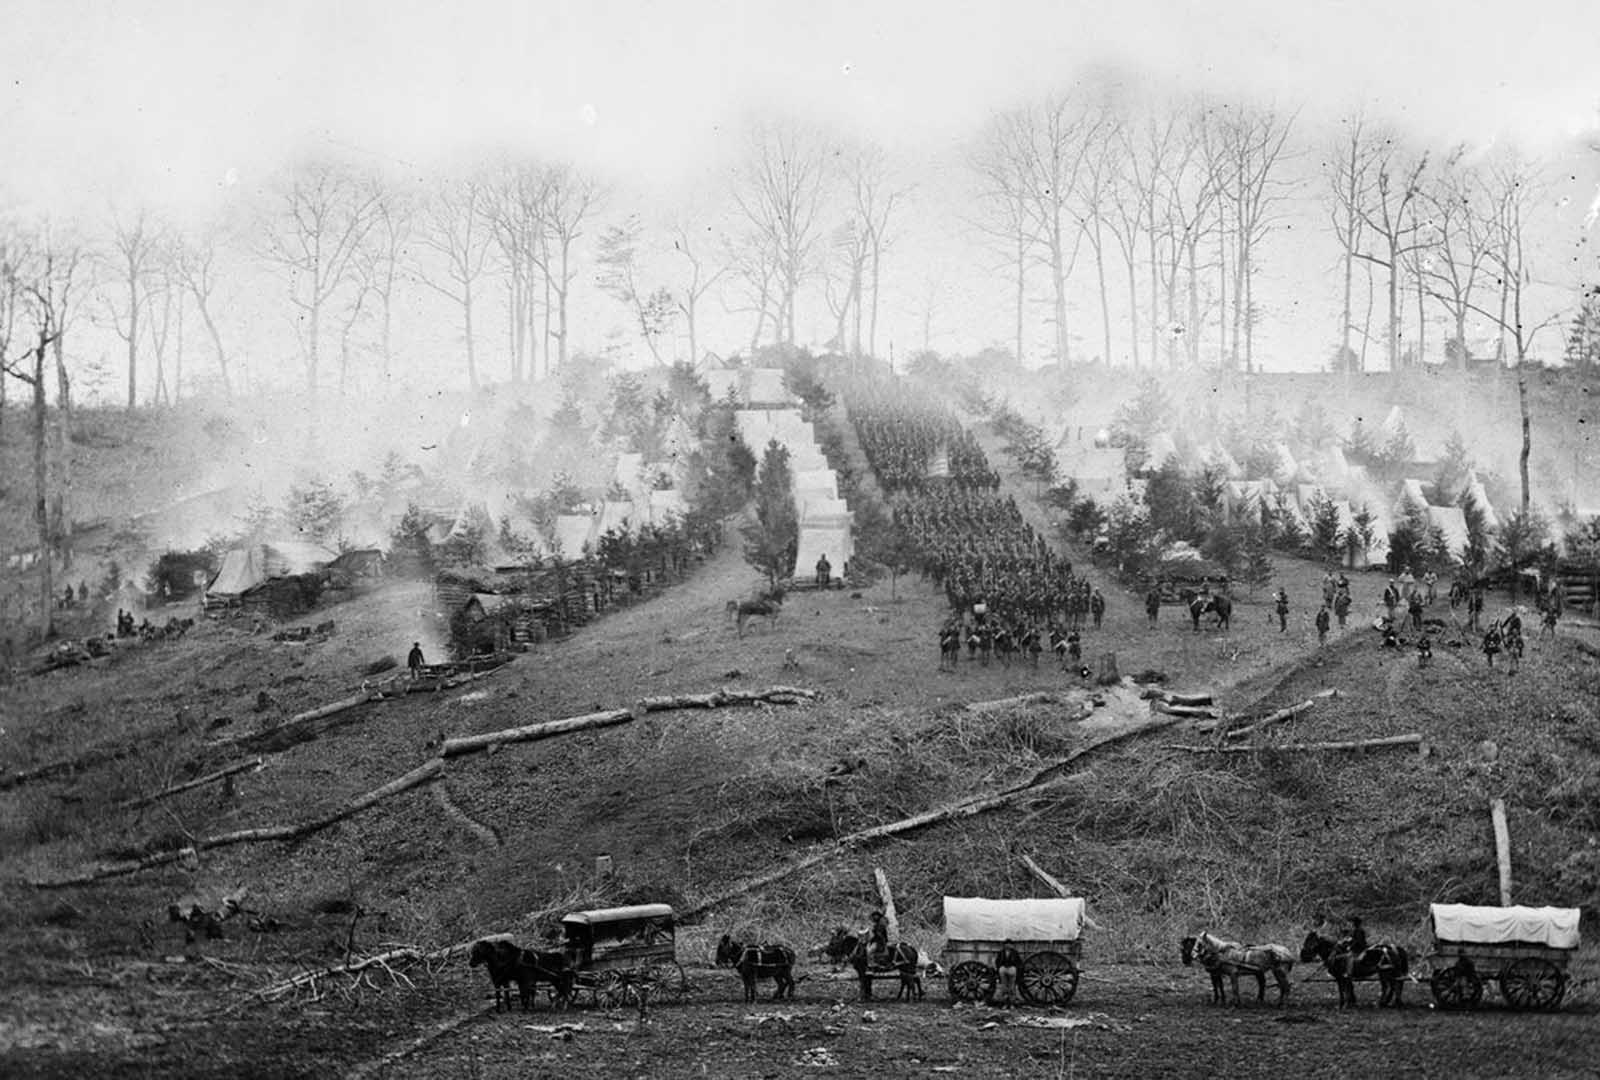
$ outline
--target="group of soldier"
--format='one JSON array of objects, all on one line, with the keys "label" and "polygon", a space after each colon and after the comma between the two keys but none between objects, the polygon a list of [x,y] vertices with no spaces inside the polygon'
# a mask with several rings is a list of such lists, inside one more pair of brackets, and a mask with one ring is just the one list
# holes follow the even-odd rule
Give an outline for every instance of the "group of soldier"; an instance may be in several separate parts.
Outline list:
[{"label": "group of soldier", "polygon": [[[1001,480],[974,437],[947,408],[911,391],[880,389],[853,394],[848,406],[859,442],[880,486],[887,492],[918,492],[950,482],[964,489],[995,491]],[[929,476],[935,462],[942,457],[946,460],[945,476]]]}]

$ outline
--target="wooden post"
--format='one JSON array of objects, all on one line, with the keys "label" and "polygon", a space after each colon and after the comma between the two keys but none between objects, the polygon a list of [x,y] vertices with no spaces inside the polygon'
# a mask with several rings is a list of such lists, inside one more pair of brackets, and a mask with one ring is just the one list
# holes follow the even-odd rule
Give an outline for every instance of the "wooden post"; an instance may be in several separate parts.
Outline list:
[{"label": "wooden post", "polygon": [[1500,902],[1502,906],[1512,906],[1512,891],[1509,830],[1505,814],[1505,805],[1503,800],[1497,798],[1491,802],[1491,812],[1497,852],[1500,890]]},{"label": "wooden post", "polygon": [[900,941],[900,935],[897,914],[892,893],[885,873],[882,868],[874,867],[874,875],[888,929],[889,941],[894,944]]}]

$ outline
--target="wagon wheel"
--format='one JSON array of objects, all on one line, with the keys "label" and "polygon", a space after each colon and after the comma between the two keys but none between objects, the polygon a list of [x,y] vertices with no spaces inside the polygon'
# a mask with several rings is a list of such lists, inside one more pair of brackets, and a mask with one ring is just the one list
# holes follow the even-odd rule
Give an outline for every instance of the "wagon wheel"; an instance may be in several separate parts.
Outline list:
[{"label": "wagon wheel", "polygon": [[626,994],[625,980],[619,970],[607,970],[597,974],[594,986],[594,998],[601,1007],[609,1009],[623,1004]]},{"label": "wagon wheel", "polygon": [[673,961],[665,961],[648,966],[641,974],[641,982],[648,987],[651,999],[669,1003],[680,1003],[688,991],[688,981],[680,965]]},{"label": "wagon wheel", "polygon": [[983,962],[970,960],[956,964],[950,971],[947,977],[948,992],[953,1001],[987,1001],[993,994],[997,981],[997,974],[995,970]]},{"label": "wagon wheel", "polygon": [[1078,985],[1079,975],[1075,961],[1059,953],[1046,951],[1031,955],[1023,964],[1019,979],[1021,991],[1026,1000],[1039,1005],[1066,1005],[1072,998]]},{"label": "wagon wheel", "polygon": [[1436,1002],[1442,1010],[1455,1011],[1476,1008],[1482,998],[1483,985],[1481,980],[1470,966],[1458,963],[1435,971],[1430,980],[1431,989]]},{"label": "wagon wheel", "polygon": [[1564,995],[1566,976],[1560,968],[1549,960],[1539,957],[1523,957],[1505,968],[1500,975],[1500,989],[1508,1004],[1515,1010],[1553,1010],[1558,1006]]}]

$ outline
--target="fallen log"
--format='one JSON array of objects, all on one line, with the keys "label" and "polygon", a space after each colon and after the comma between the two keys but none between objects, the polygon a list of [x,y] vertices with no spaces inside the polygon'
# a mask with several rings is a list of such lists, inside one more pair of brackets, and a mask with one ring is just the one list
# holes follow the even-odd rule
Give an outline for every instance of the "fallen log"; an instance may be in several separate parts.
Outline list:
[{"label": "fallen log", "polygon": [[[1021,860],[1026,868],[1044,885],[1051,890],[1058,896],[1064,898],[1075,898],[1065,885],[1042,868],[1030,855],[1022,854]],[[1093,929],[1098,930],[1104,929],[1085,913],[1084,918],[1085,923]]]},{"label": "fallen log", "polygon": [[123,758],[139,752],[139,747],[130,742],[118,745],[97,748],[72,758],[56,760],[30,769],[21,770],[0,778],[0,792],[30,782],[45,779]]},{"label": "fallen log", "polygon": [[1152,710],[1175,716],[1216,720],[1219,715],[1215,708],[1208,706],[1199,706],[1176,704],[1170,704],[1157,700],[1152,702]]},{"label": "fallen log", "polygon": [[1202,706],[1210,706],[1215,702],[1212,693],[1195,693],[1189,694],[1167,691],[1162,696],[1162,700],[1171,705]]},{"label": "fallen log", "polygon": [[1061,704],[1061,699],[1056,695],[1041,692],[1020,695],[1007,698],[981,702],[968,703],[965,707],[966,711],[982,715],[1017,708],[1032,706]]},{"label": "fallen log", "polygon": [[362,811],[383,800],[439,778],[443,773],[444,760],[435,757],[418,768],[349,802],[334,812],[300,824],[256,828],[196,839],[186,848],[158,853],[139,860],[99,865],[81,873],[64,878],[28,881],[33,888],[49,889],[86,884],[113,877],[123,876],[170,863],[206,850],[252,842],[293,840],[324,829]]},{"label": "fallen log", "polygon": [[719,690],[709,694],[646,698],[629,708],[609,710],[476,735],[446,739],[439,750],[442,759],[486,750],[490,747],[509,743],[535,741],[584,730],[593,730],[628,723],[649,712],[696,708],[712,708],[756,704],[796,704],[817,699],[818,693],[812,690],[780,686],[761,691]]},{"label": "fallen log", "polygon": [[253,760],[236,764],[191,780],[121,804],[120,809],[133,809],[245,772],[255,772],[265,767],[265,761],[258,757]]},{"label": "fallen log", "polygon": [[1063,759],[1037,772],[1028,780],[1000,791],[951,803],[902,820],[858,831],[841,838],[832,844],[749,879],[744,880],[717,894],[700,900],[681,915],[682,920],[688,921],[740,897],[770,885],[857,847],[947,821],[974,816],[1004,807],[1024,796],[1067,785],[1073,778],[1063,773],[1072,763],[1107,746],[1132,736],[1167,727],[1176,722],[1174,718],[1156,720],[1138,727],[1116,732],[1077,750]]},{"label": "fallen log", "polygon": [[1314,698],[1277,711],[1244,726],[1230,729],[1224,732],[1224,737],[1230,739],[1242,737],[1270,726],[1285,722],[1311,709],[1316,703]]},{"label": "fallen log", "polygon": [[339,809],[322,817],[296,825],[274,826],[244,830],[196,840],[193,846],[198,850],[207,850],[241,843],[297,839],[326,828],[360,812],[383,800],[439,778],[443,772],[443,760],[435,757],[418,768],[349,802]]},{"label": "fallen log", "polygon": [[1183,744],[1163,744],[1163,748],[1193,753],[1254,753],[1263,749],[1291,752],[1329,752],[1405,746],[1423,746],[1423,736],[1418,733],[1362,740],[1309,743],[1297,743],[1271,744],[1265,747],[1245,746],[1198,746]]},{"label": "fallen log", "polygon": [[350,697],[301,713],[282,723],[259,731],[243,735],[228,741],[246,748],[269,751],[279,751],[315,737],[333,724],[317,728],[317,723],[368,703],[381,700],[381,692],[364,689]]}]

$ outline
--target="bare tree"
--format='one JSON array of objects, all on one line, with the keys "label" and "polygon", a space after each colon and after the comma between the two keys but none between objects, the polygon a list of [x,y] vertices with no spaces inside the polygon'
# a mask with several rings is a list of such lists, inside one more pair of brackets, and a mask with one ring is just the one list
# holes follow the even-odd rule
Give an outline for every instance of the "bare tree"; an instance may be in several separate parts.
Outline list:
[{"label": "bare tree", "polygon": [[1243,106],[1225,110],[1220,119],[1221,148],[1224,159],[1222,196],[1230,208],[1233,228],[1233,297],[1231,366],[1237,367],[1240,337],[1244,339],[1244,367],[1247,372],[1253,370],[1254,285],[1257,247],[1277,223],[1276,211],[1289,186],[1277,171],[1296,116]]},{"label": "bare tree", "polygon": [[[835,330],[830,342],[830,346],[857,359],[861,354],[861,307],[862,285],[868,259],[865,228],[858,218],[852,214],[835,226],[830,234],[826,257],[822,261],[825,298],[835,319]],[[854,337],[850,338],[849,329],[853,315]],[[836,287],[836,280],[843,284]]]},{"label": "bare tree", "polygon": [[[748,226],[747,243],[751,254],[745,264],[747,270],[759,267],[758,274],[746,277],[762,280],[761,297],[763,312],[769,309],[779,343],[793,345],[797,339],[798,292],[814,270],[813,261],[819,236],[817,220],[822,206],[828,148],[820,136],[789,121],[760,123],[752,131],[746,161],[735,177],[733,197]],[[758,321],[758,331],[765,314]]]},{"label": "bare tree", "polygon": [[181,241],[177,252],[176,269],[180,281],[192,299],[210,340],[225,398],[231,399],[232,393],[228,353],[224,346],[213,309],[214,299],[218,284],[216,269],[216,245],[214,232],[207,231]]},{"label": "bare tree", "polygon": [[1103,122],[1095,125],[1093,137],[1095,144],[1082,169],[1082,180],[1075,192],[1076,215],[1079,227],[1093,254],[1102,325],[1102,354],[1107,365],[1113,362],[1110,309],[1106,262],[1107,232],[1116,233],[1112,224],[1114,192],[1119,179],[1118,142],[1115,136],[1115,118],[1107,112]]},{"label": "bare tree", "polygon": [[[1341,120],[1343,131],[1325,168],[1328,185],[1330,221],[1342,252],[1342,277],[1343,283],[1340,336],[1340,362],[1354,354],[1349,342],[1353,325],[1352,290],[1355,264],[1364,245],[1365,220],[1361,209],[1369,203],[1376,180],[1376,165],[1382,143],[1370,130],[1363,114],[1358,112]],[[1366,356],[1364,343],[1360,356]]]},{"label": "bare tree", "polygon": [[[884,256],[894,240],[892,226],[897,208],[904,205],[912,190],[909,185],[896,185],[886,157],[881,149],[871,144],[859,147],[845,159],[846,177],[852,192],[855,216],[861,225],[863,246],[867,264],[864,287],[870,294],[870,301],[865,301],[867,322],[866,355],[875,355]],[[857,354],[861,351],[859,320],[863,303],[858,292],[856,340]]]},{"label": "bare tree", "polygon": [[1439,172],[1420,194],[1419,211],[1424,215],[1420,239],[1425,244],[1415,255],[1423,290],[1440,304],[1451,317],[1460,366],[1464,371],[1471,360],[1466,328],[1480,276],[1489,268],[1494,226],[1487,204],[1488,194],[1483,178],[1463,160],[1465,152],[1459,148],[1446,157]]},{"label": "bare tree", "polygon": [[396,289],[414,226],[414,208],[408,194],[388,185],[375,185],[372,228],[363,249],[371,292],[380,306],[379,348],[384,380],[390,379],[394,367],[393,316]]},{"label": "bare tree", "polygon": [[[547,308],[553,311],[556,323],[553,333],[556,343],[558,370],[565,370],[570,348],[569,304],[572,285],[578,273],[574,248],[592,214],[599,209],[603,193],[599,183],[568,164],[556,164],[541,170],[535,187],[528,193],[541,228],[538,245],[531,257],[542,275],[547,295],[553,294],[553,299],[547,300]],[[547,314],[546,327],[546,363],[549,363],[549,318]]]},{"label": "bare tree", "polygon": [[1532,259],[1527,247],[1528,220],[1542,192],[1543,179],[1539,169],[1512,150],[1502,154],[1489,168],[1485,183],[1489,209],[1488,263],[1502,285],[1498,314],[1473,301],[1468,307],[1495,324],[1503,337],[1508,336],[1514,351],[1522,437],[1519,464],[1521,516],[1526,520],[1530,507],[1529,461],[1531,454],[1531,424],[1527,392],[1527,360],[1533,341],[1540,331],[1560,321],[1560,311],[1536,323],[1528,321],[1528,294],[1536,284],[1532,272]]},{"label": "bare tree", "polygon": [[485,186],[476,179],[442,182],[424,209],[418,243],[439,255],[443,262],[442,273],[421,273],[418,280],[460,307],[469,387],[474,394],[478,388],[474,323],[474,292],[490,252],[493,227],[487,214],[489,202]]},{"label": "bare tree", "polygon": [[636,215],[631,215],[622,222],[608,227],[600,236],[596,260],[600,268],[598,284],[601,289],[627,307],[657,366],[664,364],[658,341],[668,330],[677,305],[670,291],[661,287],[647,292],[639,283],[639,249],[643,239],[643,227]]},{"label": "bare tree", "polygon": [[61,331],[60,289],[62,278],[57,265],[57,254],[46,241],[11,236],[0,249],[0,333],[0,378],[10,375],[31,388],[30,424],[33,448],[34,514],[39,546],[40,587],[40,638],[48,638],[53,631],[54,561],[63,506],[59,498],[52,499],[49,487],[47,416],[48,361],[52,344]]},{"label": "bare tree", "polygon": [[538,206],[540,187],[532,165],[507,163],[497,168],[487,186],[485,211],[493,240],[496,264],[504,277],[507,293],[507,341],[511,382],[515,384],[537,376],[539,269],[533,258],[541,243],[542,225]]},{"label": "bare tree", "polygon": [[332,161],[314,160],[303,163],[285,177],[277,192],[276,211],[262,223],[263,258],[285,275],[289,299],[303,327],[308,403],[313,419],[320,392],[321,335],[324,315],[337,295],[350,287],[353,266],[361,254],[363,243],[373,226],[378,198],[371,185]]},{"label": "bare tree", "polygon": [[980,212],[972,223],[981,235],[998,246],[1007,259],[1014,286],[1014,349],[1017,361],[1021,362],[1024,351],[1027,299],[1027,281],[1032,249],[1037,240],[1029,207],[1026,184],[1027,162],[1020,142],[1015,137],[1015,124],[1009,116],[997,115],[987,124],[977,145],[968,157],[968,163],[978,181],[975,200]]},{"label": "bare tree", "polygon": [[684,315],[689,338],[690,363],[699,363],[696,316],[700,300],[727,271],[726,265],[711,271],[706,267],[700,254],[699,229],[692,230],[681,217],[673,226],[673,250],[688,266],[687,277],[673,295],[679,311]]},{"label": "bare tree", "polygon": [[[147,291],[150,310],[149,335],[155,362],[153,400],[156,404],[169,405],[177,398],[179,392],[178,381],[181,377],[181,327],[185,293],[180,276],[181,238],[170,229],[163,229],[156,244],[150,281]],[[175,339],[177,346],[177,361],[172,384],[169,388],[166,372],[167,348]]]},{"label": "bare tree", "polygon": [[1376,149],[1373,163],[1374,179],[1357,211],[1371,242],[1355,252],[1356,258],[1387,271],[1389,324],[1387,330],[1387,349],[1391,371],[1398,371],[1403,363],[1400,348],[1401,315],[1400,306],[1400,281],[1405,259],[1423,245],[1413,207],[1420,194],[1422,176],[1426,169],[1429,155],[1425,152],[1410,158],[1403,155],[1393,136],[1386,136]]},{"label": "bare tree", "polygon": [[140,318],[148,306],[147,286],[158,260],[158,248],[161,242],[160,231],[144,208],[126,214],[113,208],[111,215],[113,251],[107,262],[108,276],[113,275],[118,284],[126,289],[126,308],[120,316],[114,303],[107,303],[117,333],[127,344],[128,368],[127,409],[136,408],[138,385],[138,352],[141,335]]},{"label": "bare tree", "polygon": [[1072,94],[1057,94],[1034,106],[1013,112],[1002,119],[1024,165],[1022,176],[1024,204],[1050,276],[1056,359],[1064,368],[1071,363],[1068,303],[1068,283],[1084,235],[1070,207],[1086,163],[1098,142],[1099,131],[1107,118]]}]

